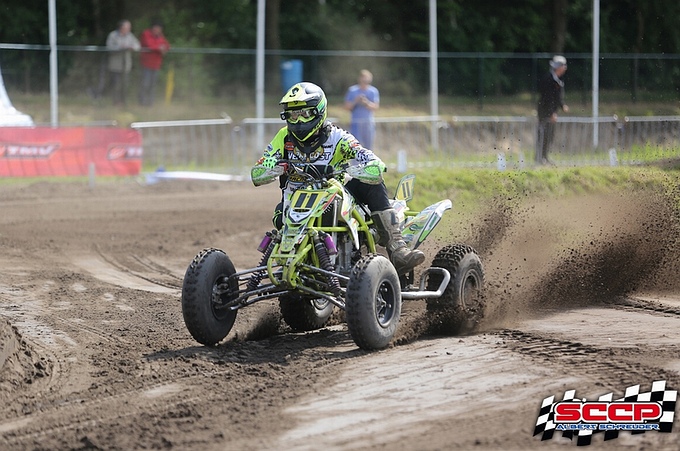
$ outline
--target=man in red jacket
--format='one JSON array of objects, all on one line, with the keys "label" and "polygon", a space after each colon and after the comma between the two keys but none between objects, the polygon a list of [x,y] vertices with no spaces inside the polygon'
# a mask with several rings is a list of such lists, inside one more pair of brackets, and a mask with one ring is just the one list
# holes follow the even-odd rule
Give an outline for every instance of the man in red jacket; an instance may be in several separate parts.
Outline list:
[{"label": "man in red jacket", "polygon": [[139,93],[139,101],[141,105],[150,106],[153,104],[155,86],[164,56],[170,48],[170,44],[163,35],[162,24],[156,21],[151,27],[143,31],[140,37],[141,48],[140,60],[142,68],[142,76]]}]

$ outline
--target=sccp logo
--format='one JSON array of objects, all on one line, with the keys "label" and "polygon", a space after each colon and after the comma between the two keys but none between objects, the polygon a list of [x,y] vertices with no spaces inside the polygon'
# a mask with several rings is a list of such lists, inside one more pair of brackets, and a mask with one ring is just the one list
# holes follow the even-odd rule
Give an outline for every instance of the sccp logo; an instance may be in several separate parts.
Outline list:
[{"label": "sccp logo", "polygon": [[661,404],[656,402],[572,402],[565,401],[554,405],[555,423],[643,423],[660,419],[662,415],[663,411]]},{"label": "sccp logo", "polygon": [[534,436],[541,434],[541,440],[551,439],[556,431],[561,431],[563,437],[571,439],[577,437],[577,446],[590,445],[593,433],[604,433],[604,440],[616,439],[620,431],[633,431],[640,433],[648,431],[671,432],[673,423],[677,394],[677,390],[666,390],[666,381],[654,381],[649,392],[640,392],[640,385],[628,387],[623,398],[614,400],[612,393],[600,396],[596,402],[575,398],[575,390],[566,391],[562,401],[555,402],[554,395],[543,400],[534,432]]}]

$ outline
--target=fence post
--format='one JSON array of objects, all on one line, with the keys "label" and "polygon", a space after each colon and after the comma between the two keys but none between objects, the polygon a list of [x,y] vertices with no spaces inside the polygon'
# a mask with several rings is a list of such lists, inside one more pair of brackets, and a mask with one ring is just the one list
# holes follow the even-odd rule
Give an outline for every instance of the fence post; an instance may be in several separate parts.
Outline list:
[{"label": "fence post", "polygon": [[397,172],[400,173],[405,173],[407,170],[407,154],[405,150],[401,149],[398,151],[397,158]]},{"label": "fence post", "polygon": [[95,163],[90,161],[89,165],[88,170],[89,168],[88,175],[88,185],[90,189],[93,189],[95,186],[96,170]]},{"label": "fence post", "polygon": [[612,166],[618,166],[618,159],[617,155],[616,148],[610,148],[609,151],[609,165]]},{"label": "fence post", "polygon": [[497,155],[497,169],[500,171],[505,171],[506,167],[506,157],[504,152],[499,152]]}]

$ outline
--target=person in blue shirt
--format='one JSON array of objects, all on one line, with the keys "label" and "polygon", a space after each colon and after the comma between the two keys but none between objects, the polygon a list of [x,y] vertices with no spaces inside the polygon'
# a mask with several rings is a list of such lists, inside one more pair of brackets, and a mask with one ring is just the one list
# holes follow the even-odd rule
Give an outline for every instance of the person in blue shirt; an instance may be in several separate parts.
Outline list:
[{"label": "person in blue shirt", "polygon": [[372,149],[375,135],[375,128],[374,113],[379,107],[380,102],[378,89],[371,84],[373,79],[372,73],[365,69],[360,71],[357,84],[350,87],[346,92],[344,107],[351,112],[351,120],[350,131],[365,148]]}]

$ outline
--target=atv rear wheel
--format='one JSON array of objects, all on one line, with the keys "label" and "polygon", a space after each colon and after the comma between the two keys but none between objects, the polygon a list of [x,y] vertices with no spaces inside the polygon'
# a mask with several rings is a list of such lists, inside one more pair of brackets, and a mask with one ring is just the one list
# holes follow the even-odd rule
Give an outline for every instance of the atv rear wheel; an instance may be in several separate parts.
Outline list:
[{"label": "atv rear wheel", "polygon": [[279,296],[279,303],[281,314],[286,323],[295,331],[300,332],[316,330],[324,327],[327,323],[333,312],[334,307],[332,303],[323,299],[310,299],[297,294],[287,293]]},{"label": "atv rear wheel", "polygon": [[348,282],[346,298],[346,320],[350,335],[359,347],[366,350],[375,350],[387,347],[396,333],[401,313],[401,291],[398,274],[390,261],[384,256],[377,254],[369,254],[360,259],[353,268]]},{"label": "atv rear wheel", "polygon": [[[225,279],[236,272],[233,264],[229,258],[223,251],[210,248],[202,251],[196,256],[187,269],[185,275],[183,283],[181,304],[185,325],[193,337],[200,343],[207,346],[211,346],[216,344],[228,335],[234,324],[237,311],[218,307],[229,300],[226,295],[218,293],[218,286],[224,283]],[[238,284],[235,279],[231,284],[230,289],[233,298],[238,294]]]},{"label": "atv rear wheel", "polygon": [[[438,267],[446,269],[451,274],[451,280],[440,298],[427,300],[428,311],[433,312],[438,315],[440,333],[469,332],[475,328],[483,316],[484,310],[484,300],[482,293],[484,282],[484,273],[482,264],[476,252],[472,247],[462,244],[455,244],[443,247],[436,255],[432,262],[432,267]],[[438,289],[443,278],[441,274],[433,273],[429,276],[427,289],[434,291]]]}]

